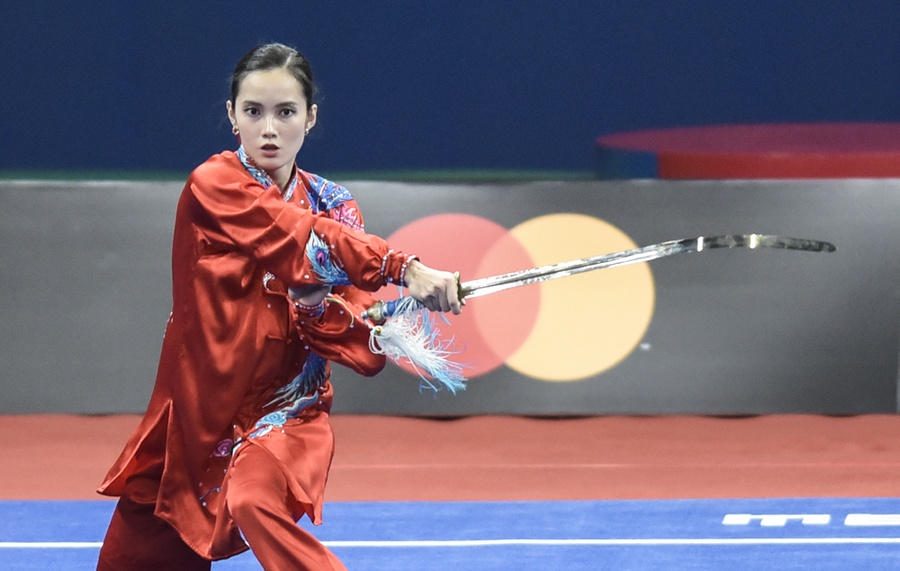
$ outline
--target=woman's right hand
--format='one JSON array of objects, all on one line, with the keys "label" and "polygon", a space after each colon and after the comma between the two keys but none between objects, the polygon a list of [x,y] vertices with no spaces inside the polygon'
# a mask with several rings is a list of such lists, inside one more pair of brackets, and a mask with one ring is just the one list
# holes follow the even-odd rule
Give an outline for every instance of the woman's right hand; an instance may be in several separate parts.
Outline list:
[{"label": "woman's right hand", "polygon": [[405,280],[410,296],[421,302],[428,309],[432,311],[451,312],[458,315],[461,311],[462,301],[459,297],[458,283],[458,274],[431,268],[414,259],[406,269]]},{"label": "woman's right hand", "polygon": [[331,291],[331,287],[323,285],[306,285],[308,286],[294,287],[289,288],[289,295],[291,299],[307,306],[316,306],[322,303],[324,299]]}]

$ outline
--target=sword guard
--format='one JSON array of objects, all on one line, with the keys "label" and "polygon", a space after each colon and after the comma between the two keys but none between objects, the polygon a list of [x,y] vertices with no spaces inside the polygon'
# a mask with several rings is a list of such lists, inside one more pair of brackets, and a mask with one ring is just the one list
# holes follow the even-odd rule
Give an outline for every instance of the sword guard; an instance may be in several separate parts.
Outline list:
[{"label": "sword guard", "polygon": [[460,277],[460,273],[461,272],[457,271],[453,273],[456,281],[457,292],[459,301],[460,301],[461,305],[465,305],[465,298],[473,291],[469,288],[464,286],[461,281]]}]

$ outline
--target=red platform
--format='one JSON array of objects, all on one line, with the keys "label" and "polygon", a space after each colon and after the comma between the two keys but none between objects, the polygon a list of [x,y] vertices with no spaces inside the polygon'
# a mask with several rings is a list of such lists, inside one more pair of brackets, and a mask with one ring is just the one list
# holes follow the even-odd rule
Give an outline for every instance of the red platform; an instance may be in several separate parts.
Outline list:
[{"label": "red platform", "polygon": [[819,124],[783,124],[727,125],[651,130],[601,136],[596,141],[598,157],[597,174],[602,178],[726,179],[795,178],[869,178],[900,177],[900,123],[823,123]]}]

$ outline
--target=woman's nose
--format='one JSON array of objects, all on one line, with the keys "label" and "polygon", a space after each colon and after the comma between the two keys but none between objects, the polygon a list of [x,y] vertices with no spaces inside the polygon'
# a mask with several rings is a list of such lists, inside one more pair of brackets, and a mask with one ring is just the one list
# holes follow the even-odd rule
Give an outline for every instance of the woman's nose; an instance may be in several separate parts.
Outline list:
[{"label": "woman's nose", "polygon": [[265,128],[263,132],[266,135],[275,135],[274,122],[274,118],[271,116],[267,116],[266,121]]}]

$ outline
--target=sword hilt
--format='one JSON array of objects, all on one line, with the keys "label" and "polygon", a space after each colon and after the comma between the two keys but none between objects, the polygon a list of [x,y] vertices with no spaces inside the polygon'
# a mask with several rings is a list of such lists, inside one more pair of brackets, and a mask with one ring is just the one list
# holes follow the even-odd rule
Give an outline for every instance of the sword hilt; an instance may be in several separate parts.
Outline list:
[{"label": "sword hilt", "polygon": [[380,300],[363,312],[362,318],[367,320],[377,325],[381,325],[390,317],[395,313],[397,305],[406,298],[402,297],[396,300],[384,301]]},{"label": "sword hilt", "polygon": [[[401,303],[415,303],[413,310],[425,309],[424,304],[417,300],[413,300],[409,301],[411,296],[402,296],[396,300],[383,301],[379,300],[372,306],[362,313],[362,317],[377,325],[383,324],[386,320],[394,315]],[[460,282],[459,272],[454,273],[456,283],[458,297],[461,303],[471,291]]]}]

